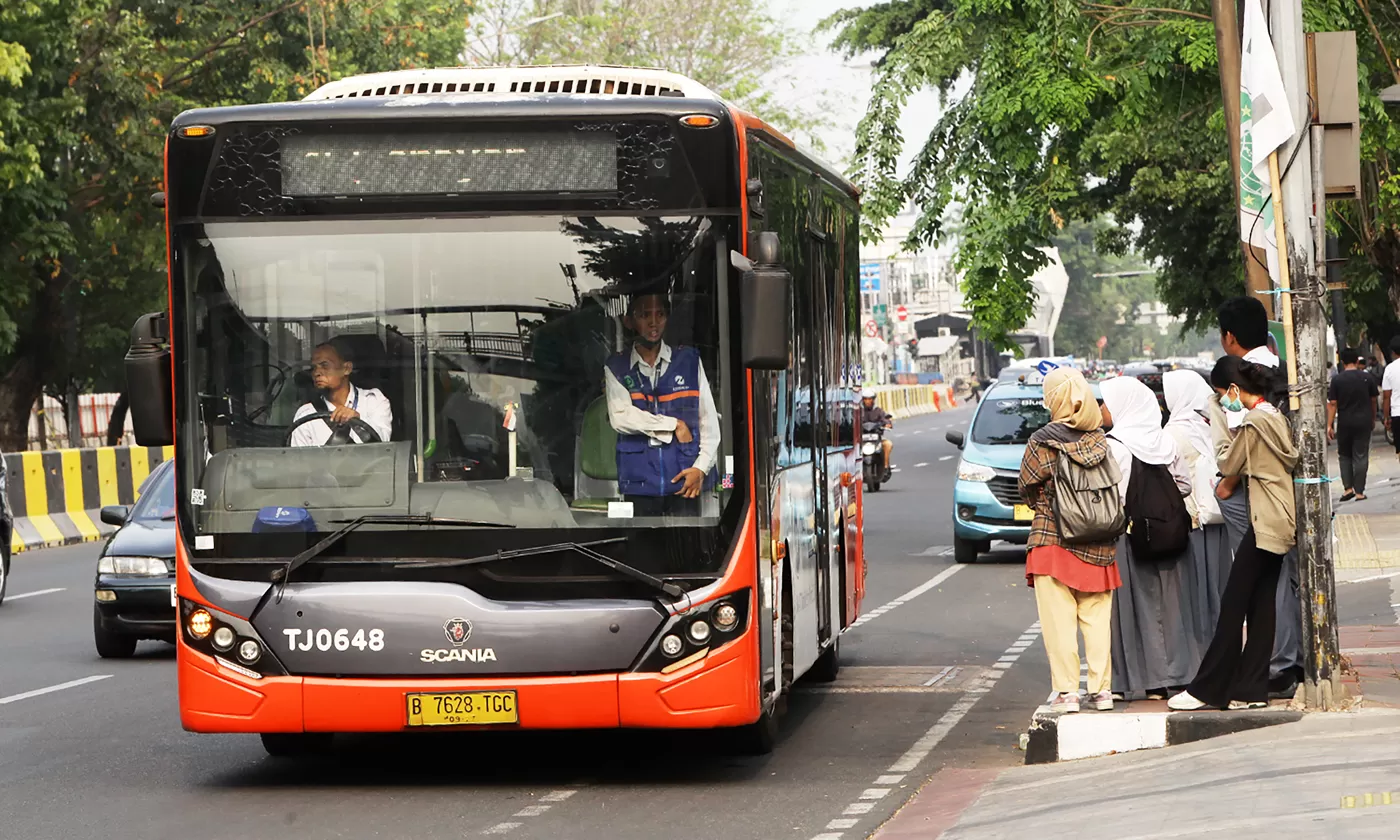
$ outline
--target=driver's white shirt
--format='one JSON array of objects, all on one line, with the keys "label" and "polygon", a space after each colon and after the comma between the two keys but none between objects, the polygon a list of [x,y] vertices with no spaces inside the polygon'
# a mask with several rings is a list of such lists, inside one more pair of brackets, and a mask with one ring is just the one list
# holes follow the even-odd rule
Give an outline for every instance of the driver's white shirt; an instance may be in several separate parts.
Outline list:
[{"label": "driver's white shirt", "polygon": [[[378,388],[361,389],[352,385],[348,405],[357,411],[361,419],[375,430],[382,441],[389,442],[392,426],[392,408],[387,398]],[[312,446],[323,446],[333,432],[326,422],[318,419],[309,422],[295,429],[292,434],[291,445],[295,447]],[[294,414],[294,420],[316,413],[317,409],[313,403],[305,403]],[[362,443],[360,436],[352,427],[350,435],[353,442]],[[327,398],[326,403],[334,408],[334,404]]]}]

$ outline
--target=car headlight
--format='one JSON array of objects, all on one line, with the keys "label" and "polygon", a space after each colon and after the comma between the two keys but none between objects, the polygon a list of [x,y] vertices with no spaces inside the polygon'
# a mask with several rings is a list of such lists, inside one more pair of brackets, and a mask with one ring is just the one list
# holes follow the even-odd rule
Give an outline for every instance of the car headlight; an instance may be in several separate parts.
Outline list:
[{"label": "car headlight", "polygon": [[990,467],[961,460],[957,470],[957,477],[962,480],[981,482],[987,482],[995,477],[995,471]]},{"label": "car headlight", "polygon": [[97,570],[99,574],[125,575],[132,576],[166,576],[170,570],[163,559],[151,557],[117,556],[106,556],[99,559]]},{"label": "car headlight", "polygon": [[867,442],[862,445],[862,455],[869,455],[874,454],[877,448],[875,443]]}]

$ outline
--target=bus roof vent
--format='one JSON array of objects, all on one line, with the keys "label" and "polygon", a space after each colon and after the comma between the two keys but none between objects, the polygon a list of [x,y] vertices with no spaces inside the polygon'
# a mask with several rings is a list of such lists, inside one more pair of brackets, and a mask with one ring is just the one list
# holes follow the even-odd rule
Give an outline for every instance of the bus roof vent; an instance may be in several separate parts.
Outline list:
[{"label": "bus roof vent", "polygon": [[507,67],[460,67],[382,72],[349,77],[328,83],[305,97],[308,101],[382,96],[453,95],[543,96],[547,95],[654,96],[718,99],[717,94],[685,76],[657,69],[587,65],[569,66]]}]

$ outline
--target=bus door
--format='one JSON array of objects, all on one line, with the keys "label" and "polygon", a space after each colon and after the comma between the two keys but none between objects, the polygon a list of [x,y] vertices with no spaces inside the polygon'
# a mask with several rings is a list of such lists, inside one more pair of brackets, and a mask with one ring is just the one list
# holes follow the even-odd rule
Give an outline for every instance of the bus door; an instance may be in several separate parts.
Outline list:
[{"label": "bus door", "polygon": [[[816,567],[816,599],[818,639],[823,642],[832,637],[831,592],[831,559],[830,498],[827,457],[830,450],[829,416],[830,386],[834,372],[830,370],[830,345],[834,338],[829,332],[826,234],[809,222],[807,241],[809,275],[803,279],[808,289],[809,312],[803,313],[810,327],[808,352],[811,363],[811,401],[813,508],[812,526]],[[814,189],[810,194],[809,221],[820,208],[820,191]]]}]

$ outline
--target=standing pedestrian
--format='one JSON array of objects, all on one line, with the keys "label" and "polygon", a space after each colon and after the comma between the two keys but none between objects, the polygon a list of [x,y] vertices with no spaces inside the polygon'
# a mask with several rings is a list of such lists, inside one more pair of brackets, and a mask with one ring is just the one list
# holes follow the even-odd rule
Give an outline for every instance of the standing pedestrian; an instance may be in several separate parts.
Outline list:
[{"label": "standing pedestrian", "polygon": [[1353,348],[1345,348],[1339,355],[1344,369],[1333,378],[1328,388],[1327,427],[1328,438],[1337,442],[1343,493],[1339,500],[1364,500],[1371,438],[1374,429],[1379,389],[1371,374],[1363,369],[1361,355]]},{"label": "standing pedestrian", "polygon": [[[1113,692],[1125,699],[1165,699],[1169,689],[1187,684],[1199,663],[1201,649],[1193,605],[1188,590],[1184,568],[1190,561],[1189,518],[1181,529],[1183,538],[1179,547],[1169,552],[1144,552],[1143,535],[1126,534],[1119,541],[1118,556],[1122,587],[1113,603]],[[1187,515],[1182,499],[1191,492],[1191,478],[1172,438],[1163,431],[1162,414],[1154,393],[1136,377],[1121,377],[1101,383],[1106,424],[1110,425],[1109,444],[1123,476],[1119,488],[1130,517],[1135,519],[1145,511],[1134,511],[1133,497],[1136,481],[1151,481],[1139,489],[1168,487],[1167,493],[1175,493],[1175,505],[1184,519]],[[1150,506],[1165,510],[1173,502],[1159,493]]]},{"label": "standing pedestrian", "polygon": [[[1292,471],[1299,458],[1286,417],[1264,398],[1272,383],[1272,372],[1263,366],[1241,361],[1229,366],[1230,386],[1221,404],[1228,410],[1243,408],[1248,410],[1219,468],[1224,476],[1244,476],[1249,497],[1250,525],[1234,558],[1214,636],[1197,673],[1188,688],[1168,701],[1173,710],[1194,710],[1209,706],[1217,708],[1248,708],[1265,706],[1269,697],[1269,667],[1273,648],[1277,585],[1285,554],[1294,547],[1296,523]],[[1248,640],[1242,639],[1246,619],[1249,627]]]},{"label": "standing pedestrian", "polygon": [[1386,430],[1392,432],[1394,438],[1397,457],[1400,457],[1400,435],[1394,427],[1395,418],[1400,415],[1400,397],[1393,397],[1392,392],[1400,388],[1400,335],[1390,340],[1390,349],[1394,359],[1384,368],[1381,386],[1382,393],[1384,422]]},{"label": "standing pedestrian", "polygon": [[1031,436],[1022,460],[1019,482],[1020,494],[1034,510],[1026,562],[1027,583],[1034,588],[1042,631],[1050,663],[1054,712],[1078,712],[1080,676],[1079,633],[1083,632],[1089,701],[1098,710],[1112,710],[1110,641],[1113,592],[1121,582],[1115,559],[1116,539],[1095,543],[1065,544],[1057,515],[1055,477],[1058,458],[1066,457],[1082,468],[1095,468],[1107,461],[1110,454],[1097,401],[1080,371],[1059,367],[1045,376],[1042,392],[1052,420]]},{"label": "standing pedestrian", "polygon": [[1217,473],[1217,462],[1207,410],[1213,392],[1203,375],[1193,370],[1168,371],[1163,377],[1164,395],[1170,415],[1165,428],[1176,442],[1178,450],[1186,461],[1192,481],[1192,493],[1187,498],[1187,506],[1193,520],[1191,539],[1191,561],[1185,568],[1188,596],[1192,599],[1198,641],[1202,650],[1207,646],[1219,615],[1220,601],[1228,576],[1233,550],[1215,492],[1214,478]]}]

